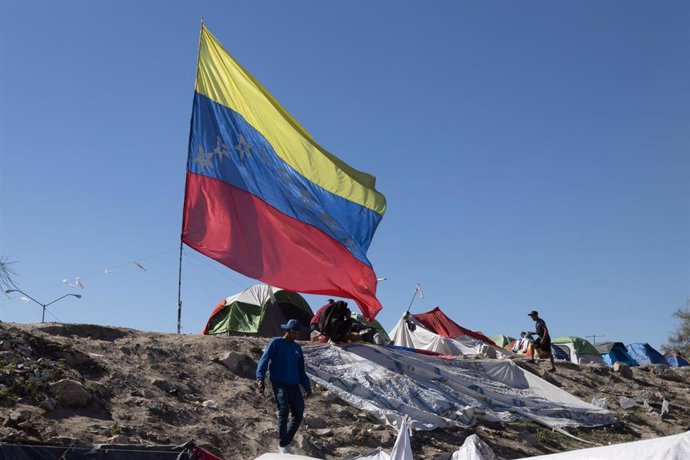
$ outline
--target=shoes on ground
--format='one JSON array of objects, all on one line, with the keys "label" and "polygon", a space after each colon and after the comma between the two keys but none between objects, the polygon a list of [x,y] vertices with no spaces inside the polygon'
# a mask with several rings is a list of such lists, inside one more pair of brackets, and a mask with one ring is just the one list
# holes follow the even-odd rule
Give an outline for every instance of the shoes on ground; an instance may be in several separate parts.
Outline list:
[{"label": "shoes on ground", "polygon": [[289,446],[279,446],[279,448],[278,452],[282,454],[291,454],[292,452]]}]

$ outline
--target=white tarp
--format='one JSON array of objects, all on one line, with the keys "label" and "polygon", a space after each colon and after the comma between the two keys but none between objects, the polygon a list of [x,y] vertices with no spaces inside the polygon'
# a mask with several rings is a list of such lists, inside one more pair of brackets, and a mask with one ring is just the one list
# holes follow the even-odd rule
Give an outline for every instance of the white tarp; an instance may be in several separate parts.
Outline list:
[{"label": "white tarp", "polygon": [[472,356],[497,357],[504,357],[515,356],[512,353],[496,347],[492,347],[485,343],[479,340],[469,336],[463,336],[455,338],[450,338],[442,337],[434,332],[427,329],[420,323],[412,318],[406,320],[415,324],[416,328],[413,332],[407,325],[405,319],[401,318],[389,335],[392,341],[395,345],[405,347],[436,352],[445,355],[457,356],[461,355]]},{"label": "white tarp", "polygon": [[690,431],[680,434],[658,438],[593,448],[576,450],[554,454],[531,457],[528,459],[559,460],[627,460],[631,459],[640,460],[686,460],[690,458]]},{"label": "white tarp", "polygon": [[490,447],[475,434],[467,437],[460,449],[454,452],[450,460],[498,460],[498,458]]},{"label": "white tarp", "polygon": [[390,455],[385,452],[380,448],[372,453],[364,456],[357,457],[352,460],[413,460],[409,431],[410,429],[409,422],[404,418],[398,431],[398,435],[395,443]]},{"label": "white tarp", "polygon": [[398,428],[404,415],[408,415],[414,429],[430,430],[441,427],[474,425],[477,417],[497,421],[511,421],[520,418],[527,418],[552,427],[583,426],[598,426],[612,423],[614,419],[609,411],[584,402],[538,377],[523,370],[510,361],[447,359],[417,354],[385,347],[355,343],[341,346],[331,344],[304,348],[307,374],[316,382],[352,405],[368,412]]}]

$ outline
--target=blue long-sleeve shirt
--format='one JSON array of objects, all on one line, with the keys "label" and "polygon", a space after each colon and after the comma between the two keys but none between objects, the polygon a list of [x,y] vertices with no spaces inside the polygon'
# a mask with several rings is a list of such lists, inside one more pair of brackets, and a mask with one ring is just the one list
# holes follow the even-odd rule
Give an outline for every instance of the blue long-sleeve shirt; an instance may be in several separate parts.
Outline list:
[{"label": "blue long-sleeve shirt", "polygon": [[258,364],[256,374],[257,380],[262,381],[264,380],[267,368],[270,372],[270,380],[273,383],[292,384],[301,384],[306,389],[310,389],[310,382],[306,374],[305,370],[303,353],[301,347],[298,343],[289,341],[281,337],[277,337],[270,340]]}]

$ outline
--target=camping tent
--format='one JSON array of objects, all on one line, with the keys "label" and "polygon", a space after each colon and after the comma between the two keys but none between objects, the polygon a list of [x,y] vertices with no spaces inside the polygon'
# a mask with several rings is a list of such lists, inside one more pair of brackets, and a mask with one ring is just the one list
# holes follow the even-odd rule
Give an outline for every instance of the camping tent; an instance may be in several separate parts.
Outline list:
[{"label": "camping tent", "polygon": [[410,314],[411,317],[423,325],[427,329],[443,337],[454,338],[464,336],[468,336],[494,347],[498,346],[492,340],[479,331],[472,331],[461,326],[456,323],[443,313],[438,306],[432,310],[428,312],[419,314]]},{"label": "camping tent", "polygon": [[551,349],[554,359],[564,361],[569,361],[570,357],[569,352],[560,345],[553,345],[553,343]]},{"label": "camping tent", "polygon": [[380,335],[386,345],[392,341],[389,336],[381,324],[376,320],[371,321],[367,321],[361,313],[355,312],[351,312],[352,318],[369,328],[373,329]]},{"label": "camping tent", "polygon": [[666,358],[668,364],[672,367],[682,367],[689,366],[690,364],[687,359],[682,356],[678,355],[668,355]]},{"label": "camping tent", "polygon": [[585,339],[572,336],[564,336],[552,340],[552,345],[559,345],[559,347],[565,351],[567,351],[571,362],[578,364],[591,362],[603,364],[604,362],[596,348],[589,342]]},{"label": "camping tent", "polygon": [[498,346],[507,350],[511,350],[514,343],[516,339],[512,337],[504,335],[494,335],[489,338]]},{"label": "camping tent", "polygon": [[313,315],[311,308],[303,297],[296,293],[269,286],[264,284],[252,286],[240,293],[222,300],[215,308],[210,316],[202,334],[209,335],[237,333],[267,337],[281,336],[285,332],[279,327],[290,319],[297,319],[305,328],[300,334],[299,339],[304,340],[309,339],[309,331],[308,326]]},{"label": "camping tent", "polygon": [[667,364],[667,362],[663,355],[647,343],[631,343],[626,346],[629,355],[641,365],[646,364]]},{"label": "camping tent", "polygon": [[625,364],[628,366],[637,366],[639,365],[628,353],[624,344],[620,342],[603,342],[595,345],[595,347],[600,353],[602,358],[606,364],[611,365],[617,362]]}]

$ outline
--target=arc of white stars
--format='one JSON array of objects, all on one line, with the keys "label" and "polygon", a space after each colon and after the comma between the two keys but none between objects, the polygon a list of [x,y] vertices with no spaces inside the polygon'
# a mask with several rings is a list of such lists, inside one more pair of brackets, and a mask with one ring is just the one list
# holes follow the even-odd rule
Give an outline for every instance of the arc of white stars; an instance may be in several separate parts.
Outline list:
[{"label": "arc of white stars", "polygon": [[235,149],[236,149],[239,155],[241,160],[244,160],[244,158],[252,153],[251,149],[252,145],[248,143],[242,134],[241,134],[239,139],[239,143],[235,145]]}]

